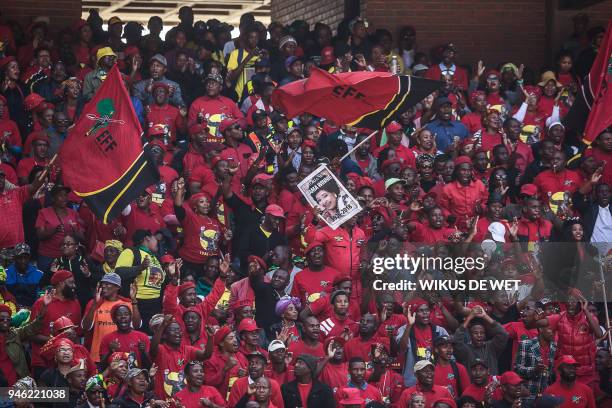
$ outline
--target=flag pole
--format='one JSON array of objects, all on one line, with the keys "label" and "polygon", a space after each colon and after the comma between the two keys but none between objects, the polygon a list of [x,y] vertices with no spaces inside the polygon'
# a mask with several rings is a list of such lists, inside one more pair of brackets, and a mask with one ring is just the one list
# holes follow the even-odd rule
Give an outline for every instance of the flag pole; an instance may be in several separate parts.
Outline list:
[{"label": "flag pole", "polygon": [[602,290],[604,305],[606,322],[605,326],[607,331],[608,341],[608,348],[610,353],[612,354],[612,333],[610,330],[609,324],[610,320],[608,307],[606,290],[605,286],[605,278],[602,265],[603,261],[601,255],[599,255],[599,263],[598,261],[602,285]]},{"label": "flag pole", "polygon": [[377,130],[372,133],[359,143],[356,145],[341,158],[340,161],[341,162],[351,154],[358,148],[367,141],[379,131]]}]

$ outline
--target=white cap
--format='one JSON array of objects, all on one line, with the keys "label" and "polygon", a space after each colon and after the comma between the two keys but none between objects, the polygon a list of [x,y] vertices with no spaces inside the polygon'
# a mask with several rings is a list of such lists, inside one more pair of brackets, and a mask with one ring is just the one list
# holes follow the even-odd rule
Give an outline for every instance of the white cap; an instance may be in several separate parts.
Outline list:
[{"label": "white cap", "polygon": [[284,343],[280,340],[274,340],[269,344],[268,348],[268,352],[270,353],[275,351],[279,349],[286,349],[286,347]]},{"label": "white cap", "polygon": [[491,234],[494,241],[499,242],[505,242],[505,235],[506,229],[504,225],[502,223],[498,222],[494,222],[489,225],[488,230]]},{"label": "white cap", "polygon": [[429,360],[419,360],[414,366],[414,371],[415,373],[423,369],[428,366],[434,366],[432,362]]}]

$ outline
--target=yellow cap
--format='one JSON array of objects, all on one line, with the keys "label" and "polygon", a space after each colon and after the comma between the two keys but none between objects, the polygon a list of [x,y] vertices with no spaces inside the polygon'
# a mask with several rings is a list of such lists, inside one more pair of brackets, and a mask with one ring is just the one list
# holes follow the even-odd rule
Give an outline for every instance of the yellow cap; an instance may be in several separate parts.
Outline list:
[{"label": "yellow cap", "polygon": [[109,47],[103,47],[98,50],[96,56],[98,61],[102,58],[106,56],[115,56],[116,58],[116,55],[113,50]]}]

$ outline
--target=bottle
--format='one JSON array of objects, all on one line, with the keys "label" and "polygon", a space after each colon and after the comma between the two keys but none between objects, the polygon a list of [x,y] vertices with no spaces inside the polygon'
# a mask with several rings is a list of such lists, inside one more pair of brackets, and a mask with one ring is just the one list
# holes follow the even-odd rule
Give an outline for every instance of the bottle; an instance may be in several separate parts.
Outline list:
[{"label": "bottle", "polygon": [[396,55],[393,55],[391,59],[390,67],[390,71],[391,73],[396,75],[399,74],[399,66],[398,59]]}]

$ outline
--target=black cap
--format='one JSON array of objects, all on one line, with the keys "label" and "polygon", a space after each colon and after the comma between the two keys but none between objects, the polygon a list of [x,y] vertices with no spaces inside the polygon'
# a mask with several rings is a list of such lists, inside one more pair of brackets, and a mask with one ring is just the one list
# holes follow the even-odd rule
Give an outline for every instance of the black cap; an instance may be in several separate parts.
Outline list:
[{"label": "black cap", "polygon": [[477,365],[481,365],[487,368],[488,368],[488,364],[483,360],[479,358],[477,358],[473,360],[470,365],[470,369]]},{"label": "black cap", "polygon": [[434,102],[434,106],[436,109],[445,104],[452,104],[452,103],[448,97],[437,97]]},{"label": "black cap", "polygon": [[453,342],[452,338],[446,335],[442,335],[435,338],[433,342],[434,347],[436,347],[443,344],[453,343]]},{"label": "black cap", "polygon": [[265,355],[259,351],[255,351],[246,355],[247,359],[249,360],[253,358],[259,357],[265,361],[263,362],[267,362],[267,359]]},{"label": "black cap", "polygon": [[153,236],[153,233],[149,230],[144,230],[140,229],[135,231],[132,236],[132,240],[135,246],[136,245],[140,245],[144,240],[147,237]]}]

